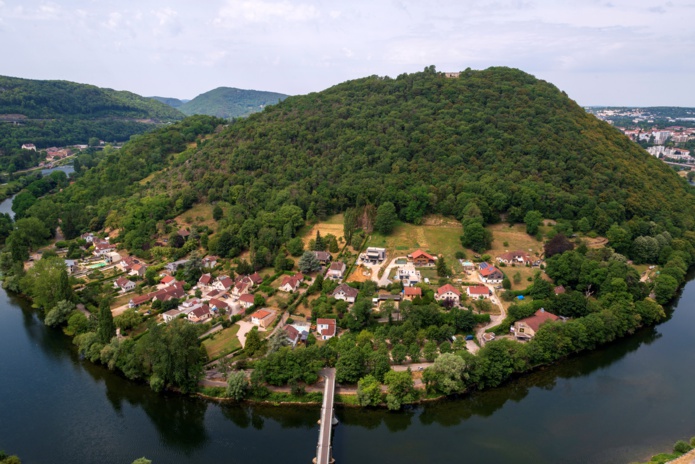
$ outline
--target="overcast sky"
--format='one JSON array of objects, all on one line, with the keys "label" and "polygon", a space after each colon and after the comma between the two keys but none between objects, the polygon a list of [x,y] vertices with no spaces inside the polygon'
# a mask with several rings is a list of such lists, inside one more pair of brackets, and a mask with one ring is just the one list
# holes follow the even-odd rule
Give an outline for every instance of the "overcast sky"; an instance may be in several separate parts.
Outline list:
[{"label": "overcast sky", "polygon": [[557,85],[581,105],[695,106],[695,0],[607,0],[509,0],[487,1],[459,0],[139,0],[0,0],[0,75],[39,79],[63,79],[138,93],[188,99],[219,86],[302,94],[321,90],[347,80],[376,74],[395,77],[401,73],[418,71],[433,63],[440,72],[501,66],[516,67]]}]

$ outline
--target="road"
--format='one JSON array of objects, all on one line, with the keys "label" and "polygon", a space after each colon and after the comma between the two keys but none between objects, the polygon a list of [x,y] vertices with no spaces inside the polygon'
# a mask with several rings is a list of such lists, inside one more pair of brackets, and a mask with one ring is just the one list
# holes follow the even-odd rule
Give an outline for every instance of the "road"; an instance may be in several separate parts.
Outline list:
[{"label": "road", "polygon": [[333,411],[333,406],[335,390],[335,368],[325,368],[321,372],[325,379],[325,384],[321,414],[321,422],[317,449],[316,464],[329,464],[331,460],[331,442]]},{"label": "road", "polygon": [[[476,331],[476,336],[481,347],[484,344],[483,335],[488,329],[498,325],[506,318],[506,311],[499,297],[495,292],[495,284],[483,284],[492,292],[493,296],[490,297],[490,301],[500,309],[500,315],[491,315],[491,322],[482,327],[478,328]],[[477,352],[479,348],[476,344],[469,340],[467,343],[468,350],[473,353]],[[472,277],[479,277],[476,271]],[[475,351],[471,350],[474,346]]]}]

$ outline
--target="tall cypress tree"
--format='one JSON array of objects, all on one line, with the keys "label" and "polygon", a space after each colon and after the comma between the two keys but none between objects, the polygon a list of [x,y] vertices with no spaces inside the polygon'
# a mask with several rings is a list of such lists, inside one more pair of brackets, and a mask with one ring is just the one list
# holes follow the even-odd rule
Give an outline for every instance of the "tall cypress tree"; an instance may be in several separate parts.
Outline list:
[{"label": "tall cypress tree", "polygon": [[110,307],[110,302],[108,298],[101,301],[99,309],[99,317],[97,334],[101,343],[107,344],[116,334],[116,329]]}]

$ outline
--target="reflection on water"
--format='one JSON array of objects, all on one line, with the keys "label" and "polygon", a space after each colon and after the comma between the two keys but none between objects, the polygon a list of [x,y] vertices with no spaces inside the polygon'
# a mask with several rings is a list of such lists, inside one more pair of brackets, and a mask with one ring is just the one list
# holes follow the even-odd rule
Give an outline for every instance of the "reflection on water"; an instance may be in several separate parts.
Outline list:
[{"label": "reflection on water", "polygon": [[[597,350],[515,379],[500,388],[407,409],[397,413],[379,409],[336,408],[341,424],[335,429],[334,454],[338,463],[366,462],[407,463],[435,462],[604,463],[643,460],[652,452],[668,448],[677,439],[695,435],[695,395],[691,395],[695,374],[688,366],[695,364],[695,346],[692,342],[692,329],[695,325],[695,283],[689,283],[669,321]],[[128,463],[143,455],[159,463],[206,463],[219,461],[235,463],[306,463],[312,459],[318,434],[319,406],[276,407],[206,401],[174,394],[156,395],[143,383],[132,382],[104,368],[81,360],[70,340],[58,331],[47,329],[26,302],[0,293],[0,396],[0,445],[31,463]]]}]

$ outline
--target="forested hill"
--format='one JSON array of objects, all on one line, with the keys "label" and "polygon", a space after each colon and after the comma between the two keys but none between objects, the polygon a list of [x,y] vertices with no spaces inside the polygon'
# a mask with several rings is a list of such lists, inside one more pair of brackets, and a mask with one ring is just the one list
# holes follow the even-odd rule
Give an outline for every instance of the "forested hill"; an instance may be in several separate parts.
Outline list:
[{"label": "forested hill", "polygon": [[219,87],[196,97],[192,100],[184,104],[179,107],[180,111],[188,115],[201,114],[219,117],[227,119],[245,117],[251,114],[262,111],[267,106],[276,104],[280,101],[284,100],[288,96],[279,93],[223,87]]},{"label": "forested hill", "polygon": [[[402,220],[418,223],[425,214],[438,213],[461,218],[468,203],[476,203],[487,222],[498,221],[501,213],[509,213],[510,219],[520,221],[529,210],[539,210],[544,217],[573,220],[586,217],[595,231],[604,234],[611,224],[638,218],[650,219],[673,229],[693,229],[695,197],[686,182],[615,129],[587,113],[554,86],[516,69],[502,68],[462,72],[459,78],[446,78],[431,67],[422,72],[393,78],[373,76],[340,84],[322,92],[293,97],[233,125],[206,144],[190,161],[176,169],[192,185],[207,186],[201,194],[211,201],[222,199],[232,202],[237,223],[288,203],[299,206],[306,214],[324,216],[356,205],[394,203]],[[167,178],[161,180],[160,189],[168,186]]]},{"label": "forested hill", "polygon": [[[220,120],[204,119],[186,120],[126,144],[60,194],[37,202],[26,214],[45,221],[38,211],[52,210],[53,218],[47,230],[54,230],[59,218],[73,228],[67,238],[105,225],[122,230],[119,239],[129,250],[147,254],[164,223],[199,202],[228,202],[210,241],[211,252],[231,257],[252,245],[272,264],[272,258],[304,222],[359,206],[393,203],[401,220],[418,223],[428,214],[436,213],[461,219],[473,216],[489,223],[505,220],[521,222],[529,211],[538,211],[543,217],[567,221],[573,229],[604,234],[614,224],[623,226],[626,241],[667,231],[675,238],[695,229],[695,192],[665,164],[649,155],[614,128],[588,114],[554,86],[515,69],[501,68],[462,72],[459,78],[449,79],[429,67],[423,72],[388,78],[374,76],[344,83],[318,93],[291,97],[262,111],[221,128]],[[123,173],[135,181],[147,177],[147,183],[128,184]],[[183,153],[170,155],[198,137]]]},{"label": "forested hill", "polygon": [[178,108],[182,106],[184,104],[190,100],[181,100],[176,98],[168,97],[162,97],[154,96],[152,97],[148,97],[150,98],[163,103],[174,108]]},{"label": "forested hill", "polygon": [[93,118],[113,117],[115,118],[154,119],[162,121],[173,121],[182,119],[184,115],[166,104],[125,91],[119,91],[65,81],[43,80],[32,80],[0,76],[0,114],[11,114],[22,115],[30,119],[48,119],[66,117]]},{"label": "forested hill", "polygon": [[39,148],[87,143],[89,138],[94,137],[110,142],[127,140],[132,136],[152,129],[154,124],[182,120],[185,115],[166,104],[125,91],[118,91],[64,81],[32,80],[0,76],[0,156],[0,171],[11,165],[18,169],[29,167],[22,165],[23,158],[18,151],[22,144],[33,143]]}]

